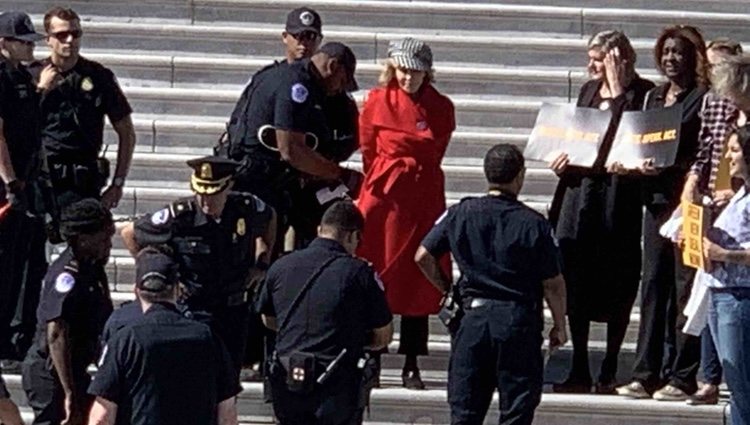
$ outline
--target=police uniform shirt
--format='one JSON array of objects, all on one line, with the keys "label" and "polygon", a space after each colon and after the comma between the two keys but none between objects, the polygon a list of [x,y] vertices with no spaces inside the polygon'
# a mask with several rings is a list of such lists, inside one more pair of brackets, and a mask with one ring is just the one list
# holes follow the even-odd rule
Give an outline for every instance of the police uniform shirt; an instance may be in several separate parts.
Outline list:
[{"label": "police uniform shirt", "polygon": [[542,302],[542,281],[554,277],[560,273],[560,257],[550,224],[543,216],[511,196],[501,195],[466,199],[448,209],[439,219],[421,243],[433,256],[438,257],[450,251],[461,270],[462,278],[458,283],[461,297]]},{"label": "police uniform shirt", "polygon": [[140,319],[116,333],[103,351],[99,364],[99,368],[89,388],[89,394],[102,397],[119,405],[131,403],[131,425],[203,425],[216,423],[216,406],[219,402],[234,397],[241,389],[232,368],[228,353],[212,334],[208,326],[182,316],[172,304],[158,303],[152,305]]},{"label": "police uniform shirt", "polygon": [[[278,129],[302,133],[312,132],[321,140],[328,140],[330,136],[323,110],[325,95],[323,88],[316,79],[314,66],[309,59],[304,59],[288,65],[272,67],[268,71],[255,74],[252,83],[255,88],[250,97],[245,116],[236,118],[246,120],[247,132],[245,142],[250,150],[259,147],[257,132],[262,125],[271,125]],[[264,148],[258,151],[269,159],[280,161],[279,153]]]},{"label": "police uniform shirt", "polygon": [[103,330],[101,340],[105,345],[113,335],[123,328],[134,323],[143,316],[142,308],[139,302],[136,300],[123,303],[120,307],[114,310],[107,320]]},{"label": "police uniform shirt", "polygon": [[[73,68],[61,74],[61,81],[43,97],[41,105],[43,121],[42,140],[51,160],[56,162],[89,163],[95,161],[103,142],[104,117],[107,116],[112,124],[119,121],[132,113],[132,109],[122,91],[112,71],[100,64],[81,57]],[[38,74],[51,62],[47,59],[33,64],[33,71]]]},{"label": "police uniform shirt", "polygon": [[21,180],[28,180],[39,167],[39,154],[41,146],[41,139],[39,133],[40,124],[39,105],[39,97],[31,75],[24,66],[20,64],[17,69],[5,60],[0,59],[0,117],[3,121],[3,135],[7,144],[13,168],[17,178]]},{"label": "police uniform shirt", "polygon": [[323,156],[335,162],[340,162],[345,161],[359,148],[358,135],[359,131],[358,127],[359,115],[359,111],[355,100],[347,93],[343,92],[332,96],[327,96],[324,101],[323,107],[331,136],[330,140],[321,140],[317,151]]},{"label": "police uniform shirt", "polygon": [[366,337],[367,332],[387,325],[392,319],[383,290],[371,266],[364,261],[348,254],[338,242],[318,237],[306,248],[292,253],[277,260],[269,269],[258,300],[258,309],[261,314],[275,317],[278,324],[282,323],[293,301],[310,276],[331,257],[340,256],[323,271],[307,291],[286,325],[277,335],[276,350],[280,357],[297,350],[316,354],[321,360],[332,361],[345,347],[353,360],[358,358],[367,342]]},{"label": "police uniform shirt", "polygon": [[254,195],[242,193],[230,193],[220,220],[216,221],[203,213],[193,197],[183,198],[160,210],[135,222],[135,239],[139,246],[167,244],[172,247],[179,266],[180,281],[185,285],[188,295],[188,303],[191,307],[210,308],[217,307],[229,296],[244,291],[247,277],[255,259],[255,238],[265,234],[272,215],[272,209]]},{"label": "police uniform shirt", "polygon": [[103,267],[99,265],[79,263],[73,256],[72,250],[68,248],[51,264],[44,281],[37,313],[38,328],[35,342],[40,354],[48,355],[46,326],[48,322],[60,319],[64,320],[68,326],[73,370],[83,370],[94,361],[99,350],[99,339],[104,325],[113,309],[108,287],[107,278]]}]

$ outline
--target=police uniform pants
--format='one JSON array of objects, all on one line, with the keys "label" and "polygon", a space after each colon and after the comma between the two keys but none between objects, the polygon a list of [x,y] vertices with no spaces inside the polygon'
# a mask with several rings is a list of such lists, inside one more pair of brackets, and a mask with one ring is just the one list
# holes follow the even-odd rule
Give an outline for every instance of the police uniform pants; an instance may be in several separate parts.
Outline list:
[{"label": "police uniform pants", "polygon": [[100,175],[96,163],[76,164],[55,162],[53,159],[49,159],[50,176],[52,183],[56,206],[60,210],[73,203],[86,198],[91,198],[100,199],[102,190],[104,183],[104,177]]},{"label": "police uniform pants", "polygon": [[541,401],[543,375],[542,338],[542,314],[539,306],[534,303],[522,303],[511,301],[490,301],[482,307],[467,309],[453,341],[448,378],[448,398],[451,409],[451,424],[456,425],[481,425],[489,408],[494,390],[498,390],[499,395],[500,425],[531,425],[535,409]]},{"label": "police uniform pants", "polygon": [[43,219],[29,216],[23,211],[11,210],[0,224],[0,358],[23,359],[32,341],[36,326],[36,311],[40,294],[42,281],[47,268],[45,253],[45,235]]},{"label": "police uniform pants", "polygon": [[[29,405],[34,410],[35,418],[32,425],[58,425],[65,419],[64,392],[59,380],[51,365],[51,361],[40,357],[33,346],[22,365],[22,383]],[[87,389],[90,382],[90,377],[85,370],[74,372],[74,384],[76,385],[78,394],[83,397],[81,409],[87,413],[93,403],[93,398],[87,395]]]},{"label": "police uniform pants", "polygon": [[359,407],[359,388],[361,381],[360,373],[344,373],[340,370],[322,386],[317,385],[314,391],[310,394],[300,394],[291,392],[287,389],[285,373],[281,367],[277,367],[270,379],[274,413],[278,420],[278,425],[355,425],[361,423],[363,409]]},{"label": "police uniform pants", "polygon": [[[228,306],[212,310],[209,325],[214,333],[221,339],[227,350],[230,356],[234,370],[238,379],[239,378],[244,356],[247,340],[249,309],[247,302],[236,306]],[[262,343],[258,341],[255,343]]]}]

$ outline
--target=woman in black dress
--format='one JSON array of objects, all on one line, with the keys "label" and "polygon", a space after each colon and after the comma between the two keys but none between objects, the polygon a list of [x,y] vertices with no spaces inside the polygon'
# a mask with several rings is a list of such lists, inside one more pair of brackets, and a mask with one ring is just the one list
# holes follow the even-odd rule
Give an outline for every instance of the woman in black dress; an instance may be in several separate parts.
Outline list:
[{"label": "woman in black dress", "polygon": [[645,95],[655,84],[639,77],[635,70],[636,54],[627,37],[620,31],[604,31],[593,36],[588,45],[588,68],[591,78],[580,90],[577,106],[611,110],[612,119],[594,164],[591,168],[568,166],[567,156],[563,153],[549,165],[560,176],[549,217],[555,227],[563,257],[563,271],[567,284],[569,321],[573,346],[573,359],[568,380],[553,387],[556,392],[587,393],[591,391],[592,381],[588,360],[588,341],[590,321],[607,322],[607,344],[606,353],[596,385],[596,393],[613,393],[619,352],[626,332],[640,277],[641,255],[640,239],[642,218],[639,181],[637,177],[609,173],[604,165],[610,150],[622,112],[641,109]]}]

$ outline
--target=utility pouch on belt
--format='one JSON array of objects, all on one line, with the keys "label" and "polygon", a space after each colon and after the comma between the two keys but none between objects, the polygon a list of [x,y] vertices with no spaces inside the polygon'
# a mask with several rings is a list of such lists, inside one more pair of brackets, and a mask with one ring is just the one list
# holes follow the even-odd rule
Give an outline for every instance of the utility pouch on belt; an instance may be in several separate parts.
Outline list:
[{"label": "utility pouch on belt", "polygon": [[294,352],[287,358],[282,357],[281,361],[287,371],[286,378],[286,384],[289,391],[294,393],[305,394],[312,392],[317,378],[317,360],[314,354],[302,352]]},{"label": "utility pouch on belt", "polygon": [[97,183],[99,187],[104,187],[110,175],[110,161],[105,157],[109,145],[105,145],[104,150],[101,155],[97,158],[96,162],[96,166],[98,174],[98,179]]}]

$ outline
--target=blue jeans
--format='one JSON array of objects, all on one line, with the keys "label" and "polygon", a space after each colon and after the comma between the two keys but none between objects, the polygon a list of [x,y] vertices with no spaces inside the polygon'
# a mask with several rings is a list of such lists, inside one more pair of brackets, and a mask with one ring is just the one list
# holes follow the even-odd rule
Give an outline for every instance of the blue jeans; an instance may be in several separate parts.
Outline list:
[{"label": "blue jeans", "polygon": [[721,362],[718,356],[709,325],[707,326],[701,334],[701,367],[705,382],[717,386],[721,384],[723,375],[723,371],[721,366]]},{"label": "blue jeans", "polygon": [[731,393],[731,416],[733,425],[750,425],[750,349],[750,287],[740,289],[729,289],[711,290],[711,304],[709,314],[709,324],[724,371],[725,377]]}]

